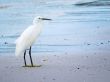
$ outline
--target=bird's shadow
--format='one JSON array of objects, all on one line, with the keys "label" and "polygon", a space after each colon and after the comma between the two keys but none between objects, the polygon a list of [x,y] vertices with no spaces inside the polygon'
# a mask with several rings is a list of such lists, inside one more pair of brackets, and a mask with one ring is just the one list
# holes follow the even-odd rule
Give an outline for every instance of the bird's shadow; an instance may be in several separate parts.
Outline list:
[{"label": "bird's shadow", "polygon": [[37,67],[41,67],[43,65],[32,65],[34,66],[30,65],[25,65],[27,66],[21,66],[24,67],[31,67],[29,68]]}]

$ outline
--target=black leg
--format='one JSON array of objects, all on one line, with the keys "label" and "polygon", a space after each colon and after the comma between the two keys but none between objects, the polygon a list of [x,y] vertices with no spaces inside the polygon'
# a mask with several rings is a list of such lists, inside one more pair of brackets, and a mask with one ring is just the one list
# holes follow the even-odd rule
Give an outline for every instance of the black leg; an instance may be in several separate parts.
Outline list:
[{"label": "black leg", "polygon": [[25,49],[24,55],[24,59],[25,67],[27,65],[26,62],[26,57],[25,59],[26,51]]},{"label": "black leg", "polygon": [[33,67],[33,63],[31,55],[31,46],[29,50],[30,59],[32,67]]}]

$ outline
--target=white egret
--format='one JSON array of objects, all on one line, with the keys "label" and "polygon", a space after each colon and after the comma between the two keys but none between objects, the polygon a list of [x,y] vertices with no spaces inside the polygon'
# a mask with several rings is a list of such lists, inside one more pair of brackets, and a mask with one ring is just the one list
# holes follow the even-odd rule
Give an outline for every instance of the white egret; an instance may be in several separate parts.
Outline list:
[{"label": "white egret", "polygon": [[23,52],[24,54],[24,62],[25,66],[29,66],[26,64],[26,57],[25,59],[26,54],[26,50],[29,50],[29,54],[32,68],[34,66],[33,63],[31,55],[31,47],[35,41],[38,37],[41,32],[42,27],[43,23],[43,20],[51,20],[51,19],[40,17],[35,17],[33,21],[33,24],[30,26],[25,30],[24,31],[21,35],[16,41],[16,46],[15,55],[17,56],[22,55]]}]

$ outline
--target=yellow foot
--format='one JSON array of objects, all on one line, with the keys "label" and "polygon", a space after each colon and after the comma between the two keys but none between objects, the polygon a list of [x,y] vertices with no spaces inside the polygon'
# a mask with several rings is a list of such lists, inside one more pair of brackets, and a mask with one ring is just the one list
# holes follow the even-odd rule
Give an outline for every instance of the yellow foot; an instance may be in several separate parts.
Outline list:
[{"label": "yellow foot", "polygon": [[32,65],[34,66],[30,65],[27,65],[22,67],[41,67],[43,65]]}]

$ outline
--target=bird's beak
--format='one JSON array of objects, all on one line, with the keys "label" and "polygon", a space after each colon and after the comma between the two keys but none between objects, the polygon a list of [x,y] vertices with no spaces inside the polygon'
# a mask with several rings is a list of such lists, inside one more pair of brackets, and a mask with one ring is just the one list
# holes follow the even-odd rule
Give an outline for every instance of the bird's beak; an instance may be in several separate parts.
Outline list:
[{"label": "bird's beak", "polygon": [[41,19],[44,20],[51,20],[53,19],[43,18]]}]

